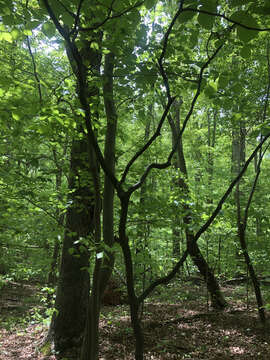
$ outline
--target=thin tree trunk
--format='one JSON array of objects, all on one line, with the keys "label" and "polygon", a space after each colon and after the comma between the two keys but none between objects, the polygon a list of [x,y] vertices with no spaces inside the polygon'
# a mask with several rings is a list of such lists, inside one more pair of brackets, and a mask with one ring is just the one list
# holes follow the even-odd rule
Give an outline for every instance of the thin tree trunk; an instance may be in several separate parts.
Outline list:
[{"label": "thin tree trunk", "polygon": [[[183,218],[185,226],[186,239],[187,243],[187,249],[192,260],[197,267],[201,274],[205,280],[209,294],[210,292],[212,306],[215,308],[222,309],[227,305],[227,303],[222,294],[217,280],[212,270],[203,256],[196,241],[194,239],[194,233],[189,229],[190,225],[190,220],[192,217],[192,211],[187,204],[187,199],[189,195],[189,188],[186,180],[188,176],[184,153],[182,139],[181,140],[177,148],[178,166],[181,172],[181,176],[179,176],[178,185],[182,191],[183,195],[183,199],[186,203],[184,206],[184,211],[186,215]],[[172,140],[174,145],[178,136],[180,127],[180,109],[181,103],[178,103],[175,112],[175,121],[170,114],[168,117],[169,122],[172,132]]]},{"label": "thin tree trunk", "polygon": [[[237,210],[237,216],[238,236],[243,256],[246,264],[247,270],[250,275],[252,281],[257,302],[258,312],[261,322],[265,324],[265,315],[262,296],[259,282],[249,254],[246,239],[246,230],[248,218],[248,213],[249,209],[256,187],[260,172],[260,165],[263,157],[260,153],[260,159],[257,165],[257,173],[245,207],[246,208],[242,209],[241,200],[241,196],[240,185],[238,182],[235,193],[235,198]],[[238,142],[236,139],[236,143],[239,147],[238,151],[239,155],[237,159],[237,165],[238,171],[240,171],[245,161],[245,129],[240,125],[239,129],[239,133]]]},{"label": "thin tree trunk", "polygon": [[245,229],[243,224],[241,223],[238,228],[238,234],[241,247],[245,262],[247,266],[248,272],[252,281],[255,294],[257,302],[258,312],[260,319],[262,323],[265,323],[266,317],[265,319],[265,314],[263,300],[261,292],[260,285],[250,257],[248,251],[246,242],[245,237]]},{"label": "thin tree trunk", "polygon": [[139,316],[139,306],[140,304],[136,295],[134,285],[134,278],[132,257],[130,249],[128,242],[128,238],[126,234],[126,224],[129,200],[127,196],[126,196],[121,199],[121,214],[119,226],[119,240],[122,250],[124,257],[126,273],[127,288],[131,318],[131,322],[135,339],[135,360],[143,360],[144,356],[144,337]]}]

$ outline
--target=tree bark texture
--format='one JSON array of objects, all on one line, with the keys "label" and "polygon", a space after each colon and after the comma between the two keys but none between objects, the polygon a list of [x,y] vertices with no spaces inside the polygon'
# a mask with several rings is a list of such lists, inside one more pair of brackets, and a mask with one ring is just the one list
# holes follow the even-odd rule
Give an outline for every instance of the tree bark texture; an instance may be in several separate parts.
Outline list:
[{"label": "tree bark texture", "polygon": [[[89,165],[87,148],[88,146],[86,139],[73,140],[71,154],[69,184],[69,192],[68,207],[66,217],[66,227],[63,241],[62,256],[59,279],[56,296],[55,306],[56,310],[52,323],[52,328],[55,346],[55,350],[60,354],[69,352],[71,357],[78,352],[82,342],[82,336],[84,331],[89,289],[89,252],[86,246],[80,243],[80,239],[89,239],[93,231],[93,218],[94,210],[93,187],[89,173]],[[75,246],[74,242],[78,242]]]},{"label": "tree bark texture", "polygon": [[[98,172],[95,169],[94,173],[95,193],[95,234],[96,254],[105,252],[105,255],[101,258],[96,257],[93,275],[91,294],[89,302],[87,317],[87,322],[85,332],[84,342],[81,354],[81,360],[97,360],[99,351],[99,321],[101,300],[108,281],[111,275],[114,263],[114,256],[113,252],[102,249],[101,238],[100,217],[101,193]],[[103,90],[104,102],[107,120],[107,124],[104,154],[104,159],[110,171],[114,174],[115,168],[115,143],[117,123],[117,117],[113,95],[113,81],[114,55],[110,53],[105,56]],[[105,173],[103,197],[103,241],[108,247],[112,247],[114,242],[114,187],[107,175]]]}]

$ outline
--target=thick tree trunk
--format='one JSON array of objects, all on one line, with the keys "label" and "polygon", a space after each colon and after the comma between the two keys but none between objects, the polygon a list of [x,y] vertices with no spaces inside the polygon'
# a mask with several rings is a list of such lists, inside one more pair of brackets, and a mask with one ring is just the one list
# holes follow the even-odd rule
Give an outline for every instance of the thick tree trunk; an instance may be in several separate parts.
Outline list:
[{"label": "thick tree trunk", "polygon": [[[99,325],[100,309],[102,296],[112,271],[114,263],[114,254],[109,251],[105,251],[105,255],[98,257],[104,250],[101,243],[100,215],[101,193],[97,170],[93,170],[94,175],[95,191],[96,198],[95,203],[95,234],[96,254],[95,267],[93,275],[91,294],[88,308],[86,330],[80,360],[97,360],[99,351]],[[114,55],[110,53],[105,56],[104,75],[103,94],[107,120],[107,127],[105,143],[104,158],[110,171],[114,174],[115,168],[115,144],[117,121],[117,116],[114,104],[113,91],[113,81]],[[108,247],[112,247],[114,242],[114,187],[107,175],[105,175],[103,197],[103,241]]]},{"label": "thick tree trunk", "polygon": [[55,304],[56,312],[53,318],[51,326],[55,345],[55,349],[59,357],[66,353],[71,358],[77,356],[82,342],[82,337],[84,330],[89,291],[89,253],[87,248],[82,241],[82,239],[87,242],[87,238],[93,231],[93,215],[94,211],[93,188],[89,174],[89,164],[87,152],[87,139],[73,140],[71,155],[69,186],[70,193],[68,203],[69,204],[66,216],[66,228],[63,241],[62,256],[59,279],[56,296],[56,300]]}]

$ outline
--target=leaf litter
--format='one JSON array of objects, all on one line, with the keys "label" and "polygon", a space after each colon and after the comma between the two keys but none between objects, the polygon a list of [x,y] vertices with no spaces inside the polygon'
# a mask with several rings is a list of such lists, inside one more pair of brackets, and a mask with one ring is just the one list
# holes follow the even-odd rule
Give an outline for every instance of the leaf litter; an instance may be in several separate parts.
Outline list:
[{"label": "leaf litter", "polygon": [[[230,286],[222,288],[230,302],[225,311],[217,311],[210,309],[202,295],[203,291],[202,287],[186,284],[178,291],[190,295],[188,299],[175,296],[176,300],[174,303],[164,299],[164,295],[156,294],[145,303],[142,318],[145,340],[145,360],[185,359],[196,360],[202,359],[213,360],[227,360],[231,359],[244,360],[270,360],[270,328],[269,319],[264,327],[259,323],[254,299],[250,297],[248,307],[243,296],[244,290]],[[1,289],[0,302],[0,360],[57,360],[53,354],[45,356],[38,350],[48,331],[48,326],[41,322],[40,317],[33,319],[33,314],[39,311],[44,313],[44,304],[39,304],[38,287],[34,285],[12,283]],[[115,306],[104,306],[101,313],[100,328],[100,360],[129,360],[134,359],[134,340],[127,305],[119,305]]]}]

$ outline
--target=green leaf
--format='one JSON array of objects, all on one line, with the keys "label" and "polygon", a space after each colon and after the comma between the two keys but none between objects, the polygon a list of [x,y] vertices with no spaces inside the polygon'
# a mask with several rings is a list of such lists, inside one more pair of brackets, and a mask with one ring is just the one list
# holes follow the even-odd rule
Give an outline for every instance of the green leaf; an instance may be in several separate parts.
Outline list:
[{"label": "green leaf", "polygon": [[68,251],[70,255],[73,255],[75,253],[75,249],[73,248],[69,248]]},{"label": "green leaf", "polygon": [[241,57],[247,59],[245,58],[249,58],[251,54],[251,48],[249,46],[246,46],[242,47],[242,48],[240,52]]},{"label": "green leaf", "polygon": [[193,5],[198,5],[198,0],[185,0],[185,5],[187,5],[187,4],[193,7],[195,6]]},{"label": "green leaf", "polygon": [[263,15],[270,15],[270,8],[269,4],[268,6],[258,6],[254,4],[249,7],[249,11],[254,14]]},{"label": "green leaf", "polygon": [[253,30],[249,30],[239,26],[237,26],[237,34],[240,40],[246,43],[253,39],[258,35],[258,31]]},{"label": "green leaf", "polygon": [[226,73],[221,73],[218,79],[218,89],[225,89],[227,86],[230,80],[230,78],[228,74]]},{"label": "green leaf", "polygon": [[215,87],[209,84],[204,88],[204,92],[205,96],[208,96],[206,97],[211,98],[215,96],[216,95],[216,91]]},{"label": "green leaf", "polygon": [[201,10],[212,12],[215,12],[217,7],[216,5],[216,1],[214,0],[200,0],[199,2],[201,6],[200,9]]},{"label": "green leaf", "polygon": [[200,13],[197,18],[199,23],[201,26],[202,27],[208,30],[211,30],[213,26],[215,19],[215,17],[213,16],[202,13]]},{"label": "green leaf", "polygon": [[54,36],[56,31],[54,24],[50,23],[52,22],[47,22],[42,25],[42,31],[46,36],[50,38]]},{"label": "green leaf", "polygon": [[8,26],[13,25],[15,24],[15,20],[13,15],[5,15],[7,16],[3,16],[2,19],[2,20],[5,25],[10,25]]},{"label": "green leaf", "polygon": [[178,21],[180,24],[185,23],[192,19],[196,14],[195,12],[191,11],[186,11],[182,13],[181,13],[180,17],[179,15]]},{"label": "green leaf", "polygon": [[14,29],[11,31],[11,35],[13,39],[13,40],[17,40],[20,36],[20,31],[18,29]]},{"label": "green leaf", "polygon": [[41,23],[40,21],[31,21],[27,22],[27,23],[25,27],[27,29],[32,30],[38,27]]},{"label": "green leaf", "polygon": [[[258,28],[258,25],[256,19],[251,15],[245,11],[240,10],[234,13],[231,17],[232,20],[237,22],[243,25],[255,28]],[[248,42],[258,35],[258,31],[254,30],[247,29],[239,25],[237,27],[237,35],[241,41],[246,42]]]},{"label": "green leaf", "polygon": [[270,125],[265,125],[261,127],[261,133],[263,136],[267,136],[270,132]]},{"label": "green leaf", "polygon": [[14,112],[12,112],[12,117],[15,121],[19,121],[20,119],[20,115],[18,113]]},{"label": "green leaf", "polygon": [[144,4],[146,8],[147,9],[149,10],[155,6],[156,2],[156,0],[146,0]]},{"label": "green leaf", "polygon": [[135,8],[131,14],[132,16],[132,21],[134,25],[138,25],[139,24],[141,20],[141,16],[139,11],[136,9]]},{"label": "green leaf", "polygon": [[23,32],[23,34],[27,36],[31,36],[32,35],[32,31],[27,29],[24,29]]},{"label": "green leaf", "polygon": [[65,23],[63,24],[70,26],[68,27],[72,27],[72,26],[74,23],[74,19],[69,13],[65,12],[66,13],[62,14],[62,18],[61,16],[63,22]]},{"label": "green leaf", "polygon": [[[214,16],[202,13],[199,13],[198,17],[198,21],[200,25],[204,28],[208,30],[211,30],[215,20],[215,18]],[[216,11],[216,1],[214,0],[201,0],[200,3],[201,7],[198,9],[205,11],[212,12],[210,13],[215,13]]]},{"label": "green leaf", "polygon": [[4,32],[0,33],[0,41],[3,40],[8,42],[11,43],[13,42],[13,39],[11,34],[7,32]]},{"label": "green leaf", "polygon": [[3,15],[7,15],[7,16],[12,14],[11,9],[5,6],[2,5],[4,4],[0,4],[0,10],[2,17]]},{"label": "green leaf", "polygon": [[240,6],[245,5],[251,1],[243,0],[229,0],[229,6],[232,7],[236,7]]}]

